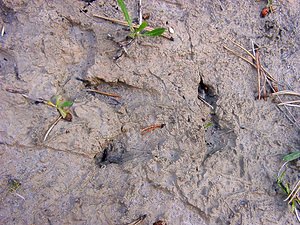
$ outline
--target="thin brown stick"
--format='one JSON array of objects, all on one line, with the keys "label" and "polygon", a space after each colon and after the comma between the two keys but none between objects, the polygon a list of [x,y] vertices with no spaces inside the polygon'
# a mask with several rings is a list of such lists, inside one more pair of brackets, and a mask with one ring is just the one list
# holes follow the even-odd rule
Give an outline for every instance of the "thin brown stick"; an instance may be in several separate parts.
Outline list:
[{"label": "thin brown stick", "polygon": [[[270,81],[275,83],[275,86],[272,82],[270,85],[270,86],[274,92],[278,91],[278,86],[277,88],[278,83],[272,76],[272,75],[265,70],[263,66],[261,66],[261,70],[267,75],[267,77]],[[228,46],[224,46],[222,47],[238,57],[245,61],[251,65],[255,68],[257,68],[256,64],[255,64],[246,58],[240,55],[233,50],[227,47]]]},{"label": "thin brown stick", "polygon": [[[279,91],[278,93],[278,81],[274,79],[272,75],[266,71],[266,70],[262,65],[261,67],[262,71],[267,75],[268,80],[272,81],[271,82],[270,88],[276,93],[273,93],[273,95],[277,95],[287,94],[300,96],[300,94],[295,92],[289,91]],[[284,107],[287,111],[290,116],[290,117],[283,111],[278,107],[286,116],[290,121],[300,129],[300,127],[297,123],[297,121],[288,108],[284,105],[283,105]],[[224,48],[232,53],[238,57],[242,59],[247,62],[255,68],[256,68],[256,65],[252,62],[244,57],[238,54],[233,50],[225,46],[223,46]],[[234,42],[233,43],[245,51],[249,53],[247,54],[252,58],[254,57],[250,52],[243,47],[238,44]],[[278,95],[278,97],[281,102],[283,102],[280,98]]]},{"label": "thin brown stick", "polygon": [[255,56],[245,48],[241,45],[240,44],[235,42],[231,39],[229,37],[229,39],[232,43],[240,48],[245,51],[248,55],[252,57],[253,60],[256,60]]},{"label": "thin brown stick", "polygon": [[156,124],[149,126],[141,130],[141,135],[143,135],[154,130],[160,128],[162,128],[166,125],[164,124]]},{"label": "thin brown stick", "polygon": [[[229,39],[232,43],[240,48],[244,51],[254,60],[256,60],[255,56],[241,45],[237,43],[230,39]],[[267,74],[268,78],[269,79],[274,82],[277,82],[275,78],[269,73],[267,72],[265,68],[261,65],[261,70],[262,70]]]},{"label": "thin brown stick", "polygon": [[223,48],[229,51],[238,57],[249,63],[251,65],[256,68],[257,66],[252,62],[246,58],[238,54],[233,50],[227,47],[228,46],[223,46]]},{"label": "thin brown stick", "polygon": [[117,98],[121,98],[121,96],[117,95],[118,94],[103,92],[98,90],[92,89],[86,89],[86,91],[92,92],[107,96]]},{"label": "thin brown stick", "polygon": [[[235,55],[240,58],[247,62],[255,68],[257,68],[256,64],[255,64],[248,59],[238,54],[233,50],[226,46],[224,46],[222,47]],[[265,69],[261,64],[261,69],[267,76],[267,78],[273,82],[277,83],[276,84],[278,83],[269,72],[268,73]],[[250,52],[251,56],[254,56],[251,54]]]},{"label": "thin brown stick", "polygon": [[[267,100],[267,88],[266,90],[267,80],[268,80],[265,73],[261,71],[261,73],[263,80],[263,96],[264,100]],[[271,84],[271,88],[274,90],[272,85]],[[268,83],[269,85],[269,82]]]},{"label": "thin brown stick", "polygon": [[257,49],[255,56],[255,58],[257,73],[258,89],[258,100],[262,99],[261,98],[261,85],[260,80],[261,82],[261,75],[260,64],[259,53]]},{"label": "thin brown stick", "polygon": [[[125,21],[120,20],[104,16],[95,14],[93,14],[94,17],[106,20],[123,26],[128,26],[128,23]],[[174,41],[174,38],[164,34],[161,35],[161,36],[171,41]],[[150,31],[154,30],[155,29],[151,27],[147,27],[143,30]],[[137,28],[140,26],[136,24],[133,24],[134,29],[135,28]]]}]

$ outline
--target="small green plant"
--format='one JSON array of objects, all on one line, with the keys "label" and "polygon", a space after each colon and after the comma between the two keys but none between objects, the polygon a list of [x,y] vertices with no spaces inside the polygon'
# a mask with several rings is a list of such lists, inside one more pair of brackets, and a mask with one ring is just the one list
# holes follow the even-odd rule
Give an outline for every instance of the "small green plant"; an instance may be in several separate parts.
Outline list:
[{"label": "small green plant", "polygon": [[286,174],[286,172],[285,171],[281,172],[282,170],[287,164],[288,163],[295,160],[300,159],[300,151],[296,151],[298,152],[293,152],[283,157],[283,159],[285,162],[281,168],[278,174],[277,180],[277,184],[281,189],[287,196],[288,197],[284,200],[287,201],[291,206],[291,211],[295,213],[297,218],[299,221],[300,222],[299,214],[300,200],[299,191],[300,193],[300,179],[291,191],[290,185],[288,182],[284,182],[284,178]]},{"label": "small green plant", "polygon": [[289,162],[297,159],[300,158],[300,151],[295,151],[297,152],[293,152],[283,157],[283,160],[287,162]]},{"label": "small green plant", "polygon": [[73,104],[73,102],[71,101],[64,101],[61,95],[56,95],[52,97],[51,98],[48,102],[47,100],[47,105],[49,105],[56,108],[64,120],[70,121],[72,120],[72,116],[68,108],[72,106]]},{"label": "small green plant", "polygon": [[205,130],[213,126],[214,125],[213,122],[209,121],[211,122],[206,122],[208,123],[204,124],[204,126],[203,126]]},{"label": "small green plant", "polygon": [[11,192],[13,192],[20,188],[21,184],[19,180],[13,178],[9,178],[8,181],[8,185],[10,193]]},{"label": "small green plant", "polygon": [[162,35],[165,31],[167,29],[163,28],[156,28],[150,31],[147,31],[145,30],[148,25],[149,24],[145,21],[143,21],[136,29],[132,22],[132,19],[129,14],[125,4],[123,0],[117,0],[118,4],[122,11],[126,21],[127,22],[130,29],[130,33],[128,36],[133,39],[139,36],[150,36],[155,37],[153,36],[158,36]]}]

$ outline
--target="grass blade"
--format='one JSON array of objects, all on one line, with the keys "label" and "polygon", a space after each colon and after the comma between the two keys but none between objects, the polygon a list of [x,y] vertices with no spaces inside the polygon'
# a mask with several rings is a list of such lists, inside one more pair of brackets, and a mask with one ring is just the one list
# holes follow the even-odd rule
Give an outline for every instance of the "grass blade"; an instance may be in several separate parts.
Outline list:
[{"label": "grass blade", "polygon": [[167,29],[163,28],[157,28],[151,31],[148,31],[142,34],[144,36],[158,36],[162,35],[165,31]]},{"label": "grass blade", "polygon": [[125,19],[129,26],[131,31],[133,31],[132,20],[129,14],[125,4],[123,0],[117,0],[118,4],[122,11],[124,15]]},{"label": "grass blade", "polygon": [[134,31],[137,33],[138,33],[144,30],[148,25],[149,24],[145,21],[143,21],[139,27]]},{"label": "grass blade", "polygon": [[60,108],[71,107],[73,104],[73,102],[69,101],[65,101],[59,105]]},{"label": "grass blade", "polygon": [[291,161],[295,160],[296,159],[300,158],[300,151],[296,151],[298,152],[293,152],[285,156],[284,156],[283,160],[288,162]]}]

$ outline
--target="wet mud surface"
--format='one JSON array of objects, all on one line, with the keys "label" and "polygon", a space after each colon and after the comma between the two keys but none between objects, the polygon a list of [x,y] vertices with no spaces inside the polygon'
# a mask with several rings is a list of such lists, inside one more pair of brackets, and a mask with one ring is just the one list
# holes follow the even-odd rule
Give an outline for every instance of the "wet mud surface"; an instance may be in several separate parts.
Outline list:
[{"label": "wet mud surface", "polygon": [[[297,1],[276,1],[276,12],[264,18],[259,17],[265,1],[143,1],[143,12],[150,13],[149,24],[153,26],[173,27],[173,42],[163,38],[139,38],[128,48],[128,53],[116,61],[112,60],[119,47],[106,36],[111,35],[117,40],[123,40],[128,32],[122,26],[94,17],[95,13],[122,20],[122,14],[115,1],[0,0],[0,28],[5,27],[4,35],[0,37],[0,163],[0,224],[128,224],[143,215],[147,215],[142,224],[151,224],[159,220],[174,224],[298,224],[276,184],[276,175],[282,163],[282,156],[299,148],[299,129],[286,118],[285,113],[277,107],[272,97],[265,100],[257,100],[257,81],[255,68],[224,49],[224,45],[240,51],[230,43],[231,38],[251,50],[251,39],[261,47],[261,59],[265,67],[279,82],[279,88],[300,91],[299,78],[300,39],[299,18],[300,7]],[[61,121],[51,131],[47,140],[43,141],[46,131],[57,118],[59,113],[53,108],[29,101],[11,90],[17,90],[33,98],[49,99],[54,95],[61,95],[74,102],[71,110],[73,122]],[[131,15],[136,18],[137,7],[135,1],[126,1]],[[295,182],[299,177],[299,173],[290,173],[290,181]],[[290,108],[292,114],[299,122],[299,110]],[[11,186],[17,186],[17,191],[10,191]]]}]

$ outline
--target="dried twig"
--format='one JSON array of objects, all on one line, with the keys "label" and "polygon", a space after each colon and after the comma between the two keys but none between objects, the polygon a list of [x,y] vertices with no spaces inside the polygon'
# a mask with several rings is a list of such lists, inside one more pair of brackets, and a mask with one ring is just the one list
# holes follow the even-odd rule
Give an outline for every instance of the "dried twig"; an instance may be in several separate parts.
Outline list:
[{"label": "dried twig", "polygon": [[260,55],[258,51],[258,50],[255,51],[256,55],[255,53],[255,58],[257,73],[258,89],[258,100],[262,99],[261,98],[261,82],[260,84],[261,79],[261,75],[260,62],[260,57],[259,57]]},{"label": "dried twig", "polygon": [[154,130],[159,128],[163,128],[166,124],[154,124],[156,125],[152,125],[145,128],[141,130],[141,135],[143,135]]},{"label": "dried twig", "polygon": [[294,92],[295,91],[283,90],[285,91],[280,91],[273,93],[274,96],[281,95],[289,95],[300,96],[300,93]]},{"label": "dried twig", "polygon": [[63,117],[60,115],[51,125],[47,131],[43,139],[43,141],[46,141],[47,138],[50,133],[54,127]]},{"label": "dried twig", "polygon": [[[278,81],[274,79],[274,77],[261,65],[260,69],[265,73],[267,78],[266,83],[267,81],[274,93],[272,94],[276,96],[278,95],[282,95],[284,94],[295,95],[300,96],[300,94],[295,92],[289,91],[278,91]],[[286,105],[283,105],[287,113],[282,110],[278,107],[285,115],[296,127],[300,129],[300,127],[297,123],[297,122],[296,118],[292,115],[291,111],[288,109]],[[223,46],[224,48],[232,53],[238,57],[242,59],[247,62],[255,68],[257,68],[256,64],[255,64],[248,59],[240,55],[233,50],[227,47],[228,46]],[[249,52],[249,51],[239,44],[235,42],[230,39],[230,40],[233,44],[237,46],[248,54],[254,61],[256,60],[254,55]],[[278,99],[281,101],[279,102],[283,102],[279,96],[278,97]],[[289,115],[286,114],[288,113]]]},{"label": "dried twig", "polygon": [[[249,51],[239,44],[230,39],[229,39],[232,43],[240,48],[244,51],[254,60],[256,60],[254,55],[249,52]],[[269,79],[273,82],[278,83],[276,79],[268,72],[267,72],[265,68],[261,65],[261,70],[267,74],[268,79]]]},{"label": "dried twig", "polygon": [[139,218],[132,222],[127,225],[137,225],[143,222],[147,216],[146,214],[139,217]]},{"label": "dried twig", "polygon": [[288,203],[290,204],[293,200],[294,199],[295,199],[297,195],[300,190],[300,180],[299,180],[292,190],[288,196],[284,201],[290,200],[289,201]]}]

